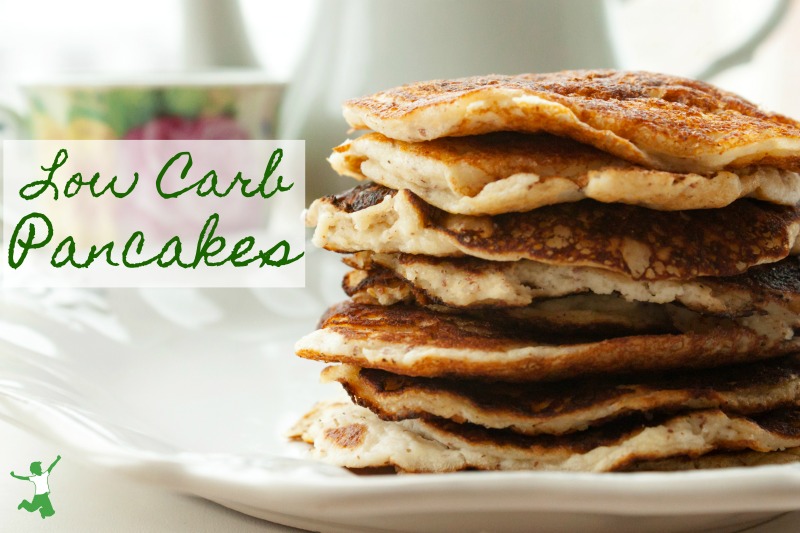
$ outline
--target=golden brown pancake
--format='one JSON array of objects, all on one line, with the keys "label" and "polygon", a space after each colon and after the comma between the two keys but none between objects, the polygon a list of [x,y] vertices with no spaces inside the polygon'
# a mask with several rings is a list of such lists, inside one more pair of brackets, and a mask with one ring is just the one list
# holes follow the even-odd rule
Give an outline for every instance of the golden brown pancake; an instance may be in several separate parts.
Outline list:
[{"label": "golden brown pancake", "polygon": [[596,428],[561,436],[526,436],[503,430],[492,430],[469,424],[459,424],[442,420],[409,420],[401,422],[384,422],[367,409],[345,402],[330,401],[318,404],[293,427],[289,436],[313,444],[315,457],[329,463],[350,468],[371,468],[389,466],[405,472],[448,472],[469,469],[492,470],[547,470],[604,472],[628,468],[640,461],[648,461],[685,456],[696,457],[714,451],[750,450],[766,452],[800,446],[800,409],[781,409],[747,417],[726,414],[715,409],[692,411],[666,418],[629,417]]},{"label": "golden brown pancake", "polygon": [[298,341],[295,347],[298,356],[329,362],[339,362],[411,376],[430,377],[470,378],[519,382],[524,381],[555,380],[601,373],[614,374],[682,368],[703,368],[756,360],[783,355],[798,350],[800,339],[785,340],[781,331],[759,332],[731,321],[723,325],[722,320],[698,331],[670,334],[611,337],[601,331],[585,337],[560,335],[550,331],[537,330],[532,324],[495,316],[491,310],[480,316],[440,313],[424,308],[404,305],[373,306],[344,302],[333,307],[323,316],[318,330],[307,335]]},{"label": "golden brown pancake", "polygon": [[720,209],[666,212],[621,204],[605,204],[589,200],[548,206],[525,213],[513,213],[491,217],[452,215],[427,204],[409,190],[397,191],[373,184],[365,184],[344,193],[314,201],[306,216],[306,224],[315,227],[314,244],[337,252],[356,252],[366,250],[382,253],[406,253],[439,256],[472,256],[495,261],[512,261],[527,259],[553,265],[591,267],[624,274],[638,280],[689,279],[701,276],[729,276],[741,273],[754,265],[778,261],[792,253],[800,227],[800,209],[742,200]]},{"label": "golden brown pancake", "polygon": [[767,165],[796,172],[800,171],[800,123],[783,116],[763,111],[751,102],[703,82],[663,74],[602,70],[598,71],[566,71],[546,74],[498,75],[422,82],[403,86],[345,102],[344,117],[353,128],[369,128],[391,138],[410,142],[423,141],[444,137],[474,135],[500,131],[545,132],[571,138],[627,160],[653,169],[701,173],[756,164]]},{"label": "golden brown pancake", "polygon": [[771,167],[756,166],[730,171],[718,171],[702,175],[651,170],[622,160],[589,146],[568,139],[545,134],[522,134],[502,132],[477,136],[443,138],[421,143],[412,143],[390,139],[377,133],[370,133],[338,146],[330,157],[331,166],[339,173],[360,180],[368,179],[393,189],[409,189],[428,203],[450,213],[470,215],[492,215],[511,212],[526,212],[543,206],[589,198],[608,203],[619,202],[662,210],[680,210],[724,207],[741,197],[750,197],[785,205],[795,205],[800,199],[800,174]]},{"label": "golden brown pancake", "polygon": [[[692,325],[709,319],[671,304],[659,304],[627,301],[615,295],[578,294],[559,298],[539,300],[525,307],[496,307],[492,310],[498,318],[505,317],[520,323],[533,324],[538,328],[551,330],[567,334],[583,335],[598,332],[613,336],[637,334],[671,333],[679,331],[683,324]],[[398,302],[394,288],[368,276],[363,282],[358,284],[359,290],[352,295],[353,302],[373,305],[391,305]],[[458,312],[471,315],[476,309],[466,309],[457,311],[453,308],[436,304],[424,299],[417,299],[417,303],[437,312],[447,313]],[[793,316],[793,324],[783,321],[789,328],[793,328],[795,322],[800,327],[800,320]],[[791,332],[786,331],[784,335],[791,336]],[[350,274],[357,274],[363,271],[354,271]],[[414,302],[413,298],[402,301]],[[346,276],[346,281],[353,276]]]},{"label": "golden brown pancake", "polygon": [[[659,308],[667,315],[672,301],[698,313],[726,317],[744,317],[754,315],[769,315],[794,327],[800,325],[800,258],[793,256],[774,263],[757,266],[738,276],[719,278],[699,278],[688,281],[634,281],[625,276],[583,267],[557,267],[529,261],[507,262],[491,262],[473,258],[439,258],[401,254],[376,254],[361,252],[345,259],[346,264],[359,268],[345,275],[343,285],[344,291],[358,303],[388,305],[400,302],[465,309],[488,308],[524,308],[541,320],[548,320],[548,315],[557,320],[563,320],[559,313],[593,311],[612,319],[639,316],[643,323],[652,323]],[[614,304],[614,298],[630,304],[649,302],[646,306]]]},{"label": "golden brown pancake", "polygon": [[710,369],[608,378],[604,376],[550,383],[514,383],[410,377],[373,369],[364,369],[350,365],[328,366],[322,373],[323,381],[339,381],[355,403],[370,409],[382,419],[394,421],[417,418],[437,418],[498,429],[508,429],[525,434],[566,434],[607,423],[611,420],[638,412],[653,415],[696,409],[718,408],[727,413],[750,414],[800,404],[800,355],[747,364]]},{"label": "golden brown pancake", "polygon": [[742,451],[738,452],[715,452],[698,457],[680,456],[666,459],[639,461],[623,469],[625,471],[677,471],[761,466],[790,464],[800,462],[800,448],[796,447],[768,452]]},{"label": "golden brown pancake", "polygon": [[[532,327],[568,336],[584,336],[598,334],[615,337],[627,335],[689,332],[708,329],[719,323],[725,324],[731,321],[697,313],[678,305],[628,301],[617,295],[599,295],[588,293],[538,300],[524,307],[509,307],[495,306],[490,308],[493,316],[499,320],[511,320],[523,327]],[[383,283],[381,276],[373,277],[362,271],[354,271],[345,277],[345,284],[362,273],[368,276],[356,285],[357,290],[351,294],[354,303],[372,305],[392,305],[400,302],[420,304],[435,312],[482,316],[486,313],[486,308],[474,308],[458,309],[433,302],[423,296],[413,297],[413,291],[398,290],[393,283]],[[788,309],[772,305],[768,308],[773,312],[758,313],[736,318],[735,323],[763,332],[772,331],[771,335],[781,336],[788,339],[794,337],[794,328],[800,327],[800,317]]]},{"label": "golden brown pancake", "polygon": [[346,401],[321,402],[292,429],[291,436],[312,444],[317,458],[350,468],[391,468],[405,472],[444,472],[468,469],[593,471],[711,467],[791,461],[800,451],[800,336],[800,241],[800,122],[761,110],[737,96],[701,82],[644,72],[573,71],[550,74],[481,77],[417,83],[347,102],[343,113],[352,127],[375,130],[337,148],[330,159],[337,172],[378,182],[315,201],[305,216],[317,246],[353,255],[343,286],[355,300],[329,308],[316,329],[295,344],[299,357],[341,364],[323,370],[324,379],[340,381],[357,405]]}]

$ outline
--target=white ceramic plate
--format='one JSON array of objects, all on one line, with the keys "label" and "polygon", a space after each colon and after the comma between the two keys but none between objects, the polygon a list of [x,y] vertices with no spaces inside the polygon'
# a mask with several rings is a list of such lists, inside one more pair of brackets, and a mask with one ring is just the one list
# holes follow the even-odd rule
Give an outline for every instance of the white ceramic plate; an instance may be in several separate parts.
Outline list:
[{"label": "white ceramic plate", "polygon": [[0,416],[56,442],[69,455],[142,480],[209,499],[251,515],[302,528],[329,531],[532,531],[536,530],[737,531],[780,512],[800,508],[800,466],[787,466],[680,473],[592,474],[471,472],[445,475],[360,476],[307,459],[305,445],[287,442],[282,434],[317,399],[338,394],[335,386],[316,383],[322,365],[293,357],[293,341],[312,328],[326,305],[343,297],[338,285],[343,269],[333,254],[308,252],[308,290],[152,290],[4,292],[0,306]]}]

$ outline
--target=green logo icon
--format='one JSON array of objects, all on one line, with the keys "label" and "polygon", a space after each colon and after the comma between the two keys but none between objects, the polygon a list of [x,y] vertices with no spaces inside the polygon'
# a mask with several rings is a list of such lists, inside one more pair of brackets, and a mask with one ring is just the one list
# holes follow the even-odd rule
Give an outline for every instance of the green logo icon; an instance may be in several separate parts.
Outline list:
[{"label": "green logo icon", "polygon": [[55,514],[52,504],[49,497],[50,491],[48,481],[50,473],[61,458],[59,454],[51,465],[43,473],[41,462],[33,462],[30,466],[31,476],[20,476],[11,471],[11,476],[17,479],[31,481],[35,487],[35,494],[31,501],[23,500],[18,506],[18,510],[23,509],[29,512],[39,511],[42,519],[46,518]]}]

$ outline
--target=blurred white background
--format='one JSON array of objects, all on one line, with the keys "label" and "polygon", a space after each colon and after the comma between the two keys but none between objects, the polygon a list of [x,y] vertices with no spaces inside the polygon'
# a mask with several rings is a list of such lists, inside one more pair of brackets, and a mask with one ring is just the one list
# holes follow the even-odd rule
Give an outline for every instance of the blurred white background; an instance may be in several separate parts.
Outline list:
[{"label": "blurred white background", "polygon": [[[141,72],[181,70],[184,61],[183,38],[186,27],[182,17],[185,5],[184,0],[138,0],[134,2],[116,2],[104,0],[0,0],[0,100],[22,105],[24,99],[13,87],[20,82],[46,80],[53,74],[71,72],[112,73],[127,74]],[[259,63],[278,79],[287,80],[301,53],[311,23],[313,0],[242,0],[240,4],[248,38]]]},{"label": "blurred white background", "polygon": [[[56,73],[77,71],[130,73],[181,69],[184,59],[182,47],[185,26],[182,16],[185,5],[181,0],[139,0],[135,2],[111,2],[104,0],[0,0],[0,101],[21,105],[23,100],[14,87],[22,81],[46,79]],[[621,66],[689,75],[697,74],[711,59],[743,40],[774,5],[774,1],[726,0],[609,0],[611,18]],[[758,50],[750,63],[733,69],[713,79],[715,83],[740,93],[767,108],[800,117],[800,100],[795,96],[800,88],[800,63],[794,57],[800,45],[800,0],[793,0],[790,9],[777,29]],[[247,35],[259,63],[277,78],[285,80],[290,78],[307,39],[315,6],[314,0],[241,0]],[[501,9],[504,0],[499,0],[496,5]]]}]

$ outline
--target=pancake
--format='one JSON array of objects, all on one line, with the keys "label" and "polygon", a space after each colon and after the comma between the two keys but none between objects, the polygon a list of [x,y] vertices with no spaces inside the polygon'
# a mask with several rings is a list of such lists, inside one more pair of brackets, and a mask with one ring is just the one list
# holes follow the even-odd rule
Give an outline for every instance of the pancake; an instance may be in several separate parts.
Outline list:
[{"label": "pancake", "polygon": [[[679,305],[628,301],[617,295],[576,294],[569,296],[539,300],[525,307],[496,307],[488,309],[467,308],[461,310],[428,302],[423,298],[416,301],[432,311],[440,313],[456,313],[481,319],[490,311],[493,320],[509,320],[522,327],[548,331],[564,336],[598,336],[617,337],[627,335],[690,332],[707,332],[716,327],[741,326],[747,327],[766,337],[790,339],[794,337],[795,328],[800,328],[800,316],[788,306],[781,306],[774,302],[764,303],[758,311],[734,318],[720,317],[698,313]],[[377,281],[373,285],[368,277],[360,286],[353,299],[354,303],[372,305],[386,305],[385,300],[391,298]],[[392,292],[394,287],[388,286],[388,292]]]},{"label": "pancake", "polygon": [[687,279],[703,276],[729,276],[738,274],[757,264],[775,262],[794,252],[800,227],[800,209],[742,200],[720,209],[666,212],[621,204],[604,204],[590,200],[548,206],[525,213],[515,213],[486,217],[452,215],[427,204],[409,190],[397,191],[373,184],[365,184],[344,193],[314,201],[306,215],[306,225],[315,226],[313,244],[338,252],[372,251],[382,253],[398,252],[436,256],[472,256],[495,261],[532,260],[554,265],[591,267],[624,274],[638,280]]},{"label": "pancake", "polygon": [[293,427],[289,436],[313,444],[315,457],[336,465],[353,468],[393,467],[402,472],[448,472],[469,469],[492,470],[546,470],[603,472],[623,469],[641,461],[650,461],[678,456],[698,456],[715,451],[750,450],[766,452],[800,446],[800,411],[793,409],[776,410],[747,418],[712,409],[687,412],[670,418],[649,420],[635,417],[565,436],[525,436],[502,430],[491,430],[472,425],[436,420],[383,421],[367,409],[345,402],[332,401],[318,404]]},{"label": "pancake", "polygon": [[[583,335],[597,333],[613,336],[706,330],[715,324],[725,324],[729,322],[728,317],[715,317],[698,313],[678,305],[629,301],[617,295],[598,295],[589,293],[537,300],[525,307],[491,307],[491,313],[497,319],[510,319],[526,327],[531,326],[556,332],[566,335]],[[409,289],[404,293],[392,281],[384,282],[384,276],[379,275],[374,277],[362,271],[354,271],[345,276],[345,289],[355,303],[371,305],[392,305],[399,302],[416,303],[437,312],[481,316],[485,314],[484,308],[469,308],[459,309],[439,304]],[[789,308],[776,303],[764,304],[759,311],[735,318],[734,323],[789,339],[794,336],[794,328],[800,327],[800,316]],[[348,283],[355,283],[360,278],[359,273],[367,275],[352,290]]]},{"label": "pancake", "polygon": [[[658,304],[627,301],[615,295],[578,294],[559,298],[540,300],[525,307],[506,308],[500,307],[494,309],[497,318],[502,317],[569,334],[573,333],[582,334],[598,331],[617,336],[624,334],[647,333],[661,333],[676,332],[677,322],[691,321],[700,317],[682,317],[686,312],[669,304]],[[358,284],[359,290],[352,295],[353,302],[374,305],[394,304],[398,301],[393,299],[395,293],[392,285],[386,285],[368,275],[362,283]],[[456,312],[454,308],[428,303],[424,303],[424,297],[420,303],[435,311],[448,313]],[[475,309],[467,309],[459,312],[470,314]],[[354,271],[350,274],[356,274],[363,271]],[[349,275],[344,280],[353,278]]]},{"label": "pancake", "polygon": [[382,419],[394,421],[418,418],[437,418],[498,429],[509,429],[522,434],[563,434],[584,430],[633,413],[662,414],[694,409],[717,408],[727,413],[750,414],[800,404],[800,356],[796,355],[762,362],[711,369],[650,375],[625,376],[614,379],[603,377],[548,383],[513,383],[409,377],[372,369],[363,369],[350,365],[328,366],[322,373],[323,382],[339,381],[355,403],[370,409]]},{"label": "pancake", "polygon": [[411,142],[426,141],[442,137],[474,135],[500,131],[545,132],[571,138],[637,164],[658,170],[702,173],[759,164],[800,172],[800,123],[783,116],[766,112],[738,96],[702,82],[663,74],[598,70],[507,76],[497,75],[414,83],[348,101],[344,104],[344,117],[353,128],[368,128],[394,139]]},{"label": "pancake", "polygon": [[[564,300],[566,295],[615,295],[629,302],[648,302],[654,304],[677,303],[696,312],[723,317],[741,317],[756,314],[768,314],[789,324],[800,326],[800,258],[793,256],[774,263],[757,266],[738,276],[719,278],[702,278],[681,282],[671,280],[635,281],[626,276],[586,267],[558,267],[526,260],[515,262],[492,262],[471,258],[437,258],[415,255],[361,252],[344,259],[345,263],[358,269],[346,274],[343,281],[344,291],[358,303],[389,305],[400,302],[428,305],[434,304],[463,309],[488,308],[531,307],[544,311],[558,309],[545,302],[552,299]],[[615,311],[595,302],[594,308],[601,311]],[[630,308],[633,313],[646,312],[646,308]]]},{"label": "pancake", "polygon": [[[552,331],[561,335],[582,336],[604,335],[613,337],[640,334],[675,333],[685,328],[695,329],[707,329],[714,320],[672,305],[663,305],[638,302],[628,302],[616,296],[574,295],[561,298],[544,300],[523,308],[501,308],[492,310],[495,317],[508,320],[521,325],[530,325],[541,330]],[[793,335],[793,329],[778,323],[771,324],[772,316],[757,326],[765,331],[771,328],[783,328],[785,331],[774,333],[790,339]],[[484,311],[467,310],[463,312],[442,306],[430,305],[430,309],[436,312],[459,312],[469,315],[475,314],[479,318],[485,315]]]},{"label": "pancake", "polygon": [[708,328],[686,333],[611,337],[601,331],[587,337],[559,335],[554,332],[535,328],[533,324],[516,321],[489,311],[482,315],[472,316],[436,312],[426,308],[406,305],[374,306],[345,302],[330,308],[322,318],[319,328],[301,339],[294,345],[298,356],[328,362],[339,362],[411,376],[429,377],[476,378],[503,381],[527,381],[556,380],[601,373],[613,374],[683,368],[702,368],[769,358],[798,350],[800,339],[785,340],[782,330],[758,331],[732,322],[712,324]]},{"label": "pancake", "polygon": [[762,466],[790,464],[800,462],[800,448],[796,447],[768,452],[743,451],[739,452],[716,452],[694,458],[686,456],[680,456],[666,459],[642,461],[633,464],[623,469],[625,471],[677,471]]},{"label": "pancake", "polygon": [[794,205],[800,201],[800,174],[769,167],[749,167],[731,171],[716,171],[705,175],[657,171],[634,165],[588,146],[568,139],[543,134],[535,135],[496,133],[478,136],[444,138],[422,143],[411,143],[390,139],[375,132],[337,146],[329,159],[337,173],[361,180],[368,179],[393,189],[409,189],[428,203],[450,213],[470,215],[491,215],[532,210],[543,206],[589,198],[608,203],[619,202],[661,210],[685,210],[723,207],[742,197],[750,197],[779,204]]}]

